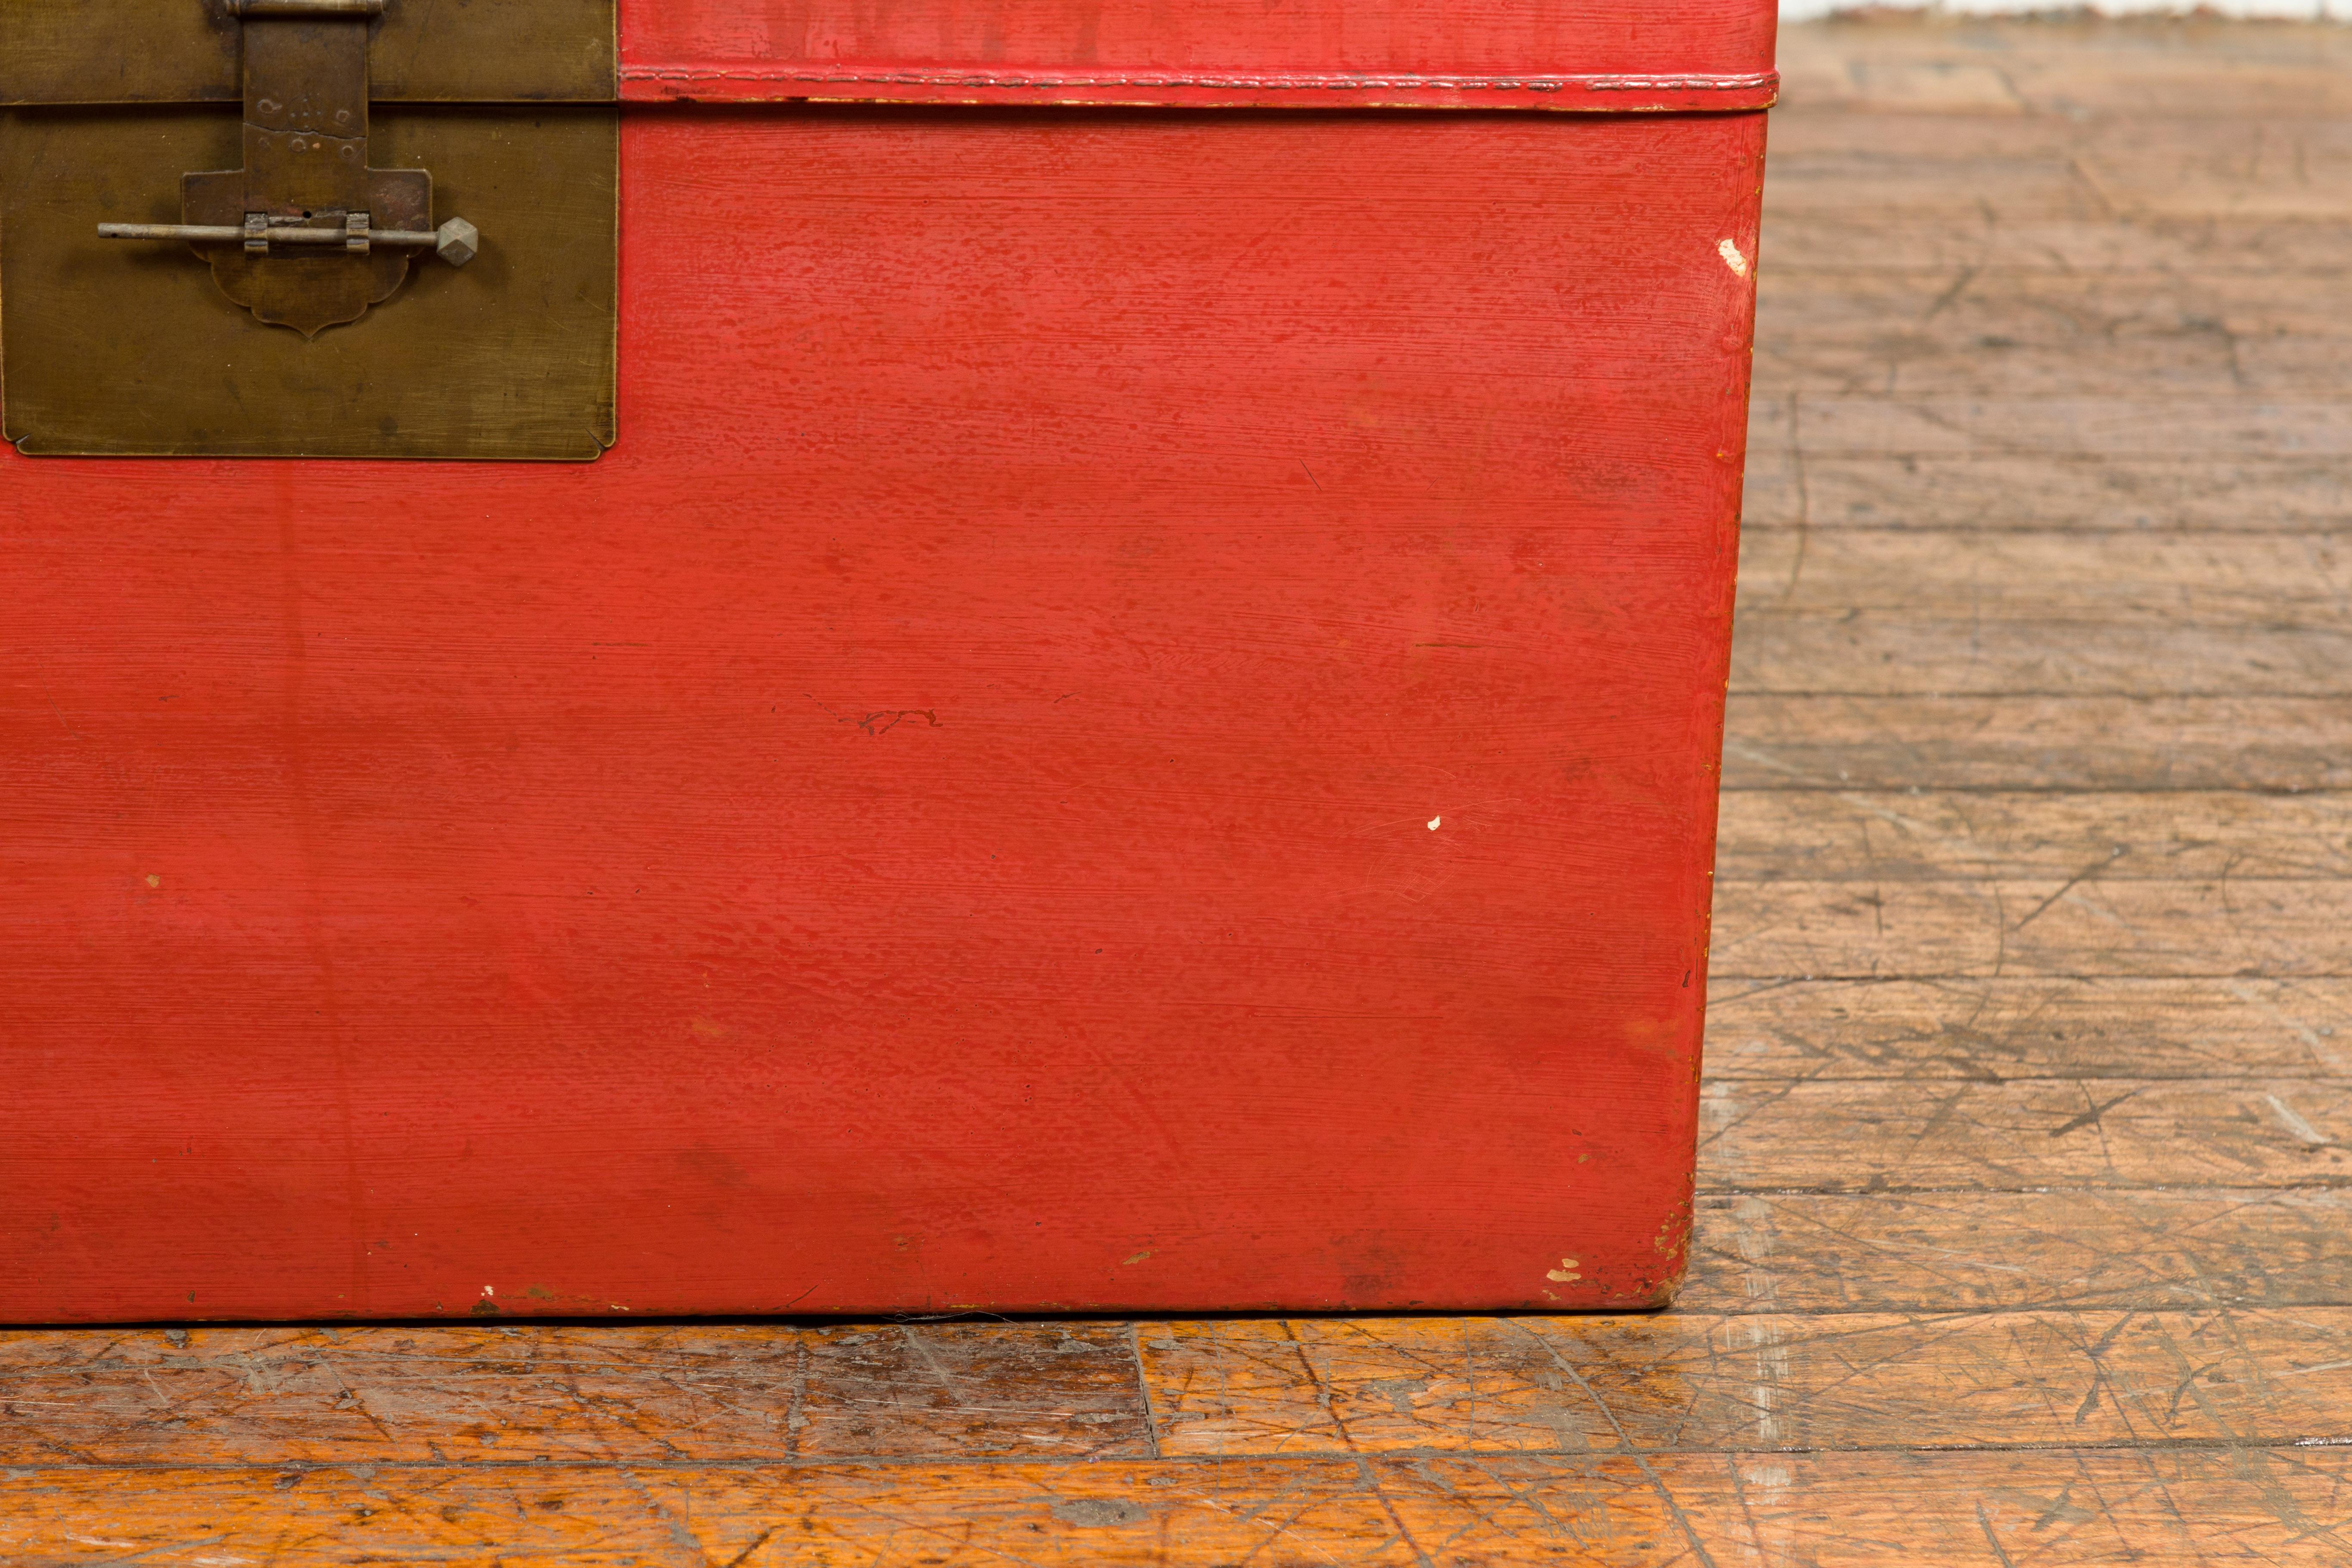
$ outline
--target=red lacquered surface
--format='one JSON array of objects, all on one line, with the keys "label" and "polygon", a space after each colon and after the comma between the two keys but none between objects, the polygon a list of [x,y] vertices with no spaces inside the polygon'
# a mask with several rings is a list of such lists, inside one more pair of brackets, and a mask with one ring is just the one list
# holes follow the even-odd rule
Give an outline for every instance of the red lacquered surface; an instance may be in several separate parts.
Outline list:
[{"label": "red lacquered surface", "polygon": [[1771,100],[1775,8],[1758,0],[1312,0],[1276,5],[1259,0],[989,0],[960,5],[878,6],[847,0],[802,0],[751,6],[738,0],[622,0],[623,94],[634,100],[761,100],[792,99],[925,102],[1517,108],[1613,111],[1762,107]]},{"label": "red lacquered surface", "polygon": [[1716,775],[1739,482],[1762,119],[880,111],[653,113],[625,123],[622,439],[590,467],[0,460],[0,541],[11,607],[1,633],[0,1319],[505,1312],[1595,1306],[1657,1301],[1678,1269],[1687,1221]]}]

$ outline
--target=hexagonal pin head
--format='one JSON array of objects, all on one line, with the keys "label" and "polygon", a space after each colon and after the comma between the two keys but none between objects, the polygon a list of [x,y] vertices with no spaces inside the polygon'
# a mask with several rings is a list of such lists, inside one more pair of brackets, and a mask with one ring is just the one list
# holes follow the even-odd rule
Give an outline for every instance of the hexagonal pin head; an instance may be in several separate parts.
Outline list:
[{"label": "hexagonal pin head", "polygon": [[480,232],[475,226],[461,217],[453,217],[440,226],[437,231],[436,253],[445,261],[455,267],[462,267],[475,258],[479,249]]}]

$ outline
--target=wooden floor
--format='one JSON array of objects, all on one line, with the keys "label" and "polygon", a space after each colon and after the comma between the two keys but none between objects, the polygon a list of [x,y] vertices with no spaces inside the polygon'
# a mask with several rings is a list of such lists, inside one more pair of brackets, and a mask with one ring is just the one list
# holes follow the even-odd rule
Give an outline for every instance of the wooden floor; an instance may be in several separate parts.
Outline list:
[{"label": "wooden floor", "polygon": [[2352,1563],[2352,29],[2214,24],[2097,27],[1868,23],[1793,30],[1770,178],[1741,629],[1731,710],[1696,1273],[1674,1311],[1607,1319],[283,1329],[16,1333],[0,1338],[0,1562],[8,1564],[1865,1564]]}]

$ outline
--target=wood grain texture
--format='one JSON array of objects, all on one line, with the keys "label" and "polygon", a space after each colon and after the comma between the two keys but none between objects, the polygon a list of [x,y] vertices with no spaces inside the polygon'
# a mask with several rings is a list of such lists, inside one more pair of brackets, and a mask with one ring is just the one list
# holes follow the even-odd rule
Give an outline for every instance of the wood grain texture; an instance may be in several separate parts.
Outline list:
[{"label": "wood grain texture", "polygon": [[1690,1274],[1677,1298],[1678,1311],[1848,1312],[2096,1308],[2153,1310],[2352,1305],[2352,1268],[2343,1242],[2352,1220],[2352,1190],[2305,1186],[2287,1189],[2067,1189],[2013,1193],[1851,1194],[1764,1192],[1705,1195],[1698,1204]]},{"label": "wood grain texture", "polygon": [[[2344,870],[2335,797],[2300,794],[2342,781],[2336,636],[2347,602],[2336,563],[2352,480],[2328,395],[2352,176],[2339,119],[2341,30],[1855,23],[1790,30],[1782,58],[1793,111],[1776,121],[1717,913],[1701,1197],[1685,1307],[1847,1314],[1931,1300],[1956,1309],[2048,1310],[2085,1329],[2104,1305],[2334,1304],[2352,1288],[2343,1236],[2344,1002],[2332,939]],[[2067,1561],[2058,1543],[2008,1536],[1982,1498],[1945,1551],[1954,1561]],[[2179,1539],[2111,1543],[2105,1560],[2226,1561],[2231,1550],[2185,1520]],[[1872,1537],[1855,1499],[1834,1500],[1794,1562]],[[1924,1495],[1877,1550],[1895,1562],[1939,1506]],[[1915,1402],[1915,1419],[1939,1426],[1955,1404],[1949,1385]],[[2010,1441],[2045,1442],[2021,1404]],[[2104,1390],[2070,1412],[2095,1424]]]},{"label": "wood grain texture", "polygon": [[1768,227],[1763,242],[1774,263],[1759,276],[1760,310],[1774,330],[1759,348],[1779,385],[1803,395],[2069,396],[2089,380],[2231,403],[2325,395],[2346,343],[2345,322],[2333,307],[2347,281],[2344,268],[2215,276],[2187,258],[2162,270],[2026,268],[1970,258],[1931,270],[1801,269],[1772,251],[1777,236]]},{"label": "wood grain texture", "polygon": [[[2065,456],[2072,459],[2321,457],[2336,460],[2352,454],[2352,414],[2337,400],[2309,394],[2208,404],[2177,401],[2120,387],[2107,395],[2035,396],[2012,390],[1979,398],[1942,395],[1896,401],[1859,394],[1804,394],[1799,412],[1802,441],[1809,458],[1948,457],[1978,454]],[[1769,429],[1783,418],[1767,399],[1759,399],[1753,418]]]},{"label": "wood grain texture", "polygon": [[1875,1079],[2002,1080],[2012,1079],[2216,1078],[2231,1073],[2352,1077],[2352,984],[2341,979],[2070,977],[2005,976],[1768,981],[1722,984],[1711,1002],[1706,1071],[1717,1079]]},{"label": "wood grain texture", "polygon": [[415,1559],[476,1568],[887,1568],[969,1558],[1046,1564],[1347,1563],[1489,1568],[1532,1563],[1604,1568],[1766,1568],[1795,1561],[1825,1568],[2091,1568],[2127,1559],[2321,1568],[2342,1560],[2352,1466],[2329,1448],[2241,1447],[2216,1451],[2165,1449],[1773,1455],[1525,1456],[1226,1459],[1205,1463],[693,1468],[469,1468],[212,1471],[16,1470],[0,1479],[0,1545],[28,1568],[79,1568],[117,1553],[220,1568],[299,1550],[305,1562],[341,1565]]},{"label": "wood grain texture", "polygon": [[0,1465],[37,1464],[57,1452],[112,1465],[539,1463],[650,1464],[864,1458],[1142,1458],[1153,1446],[1129,1327],[1076,1322],[1052,1325],[907,1324],[810,1328],[719,1325],[514,1328],[438,1326],[121,1331],[74,1339],[37,1331],[0,1332]]},{"label": "wood grain texture", "polygon": [[[1891,217],[1883,212],[1823,206],[1806,212],[1783,212],[1775,200],[1764,226],[1765,288],[1797,288],[1805,275],[1839,273],[1874,292],[1885,287],[1873,273],[1940,272],[1948,286],[1970,269],[2007,269],[2054,279],[2083,271],[2110,276],[2108,288],[2121,293],[2147,286],[2152,274],[2194,281],[2258,278],[2276,272],[2282,300],[2293,300],[2314,279],[2334,275],[2343,267],[2348,234],[2345,220],[2326,216],[2220,220],[2117,213],[2095,219],[2027,211],[2003,213],[1988,200],[1969,201],[1965,192],[1951,192],[1952,201]],[[1781,116],[1774,143],[1776,161],[1792,137],[1801,142],[1810,121],[1801,116]],[[1880,329],[1890,335],[1916,327],[1920,317],[1886,319]],[[1785,345],[1801,341],[1791,333],[1779,340]],[[2194,353],[2193,341],[2179,345]]]},{"label": "wood grain texture", "polygon": [[1744,632],[1780,620],[1842,621],[1910,612],[1927,622],[1967,619],[1995,629],[1994,640],[2032,637],[2037,625],[2135,626],[2156,623],[2180,628],[2185,637],[2217,629],[2328,627],[2352,603],[2352,539],[2332,529],[2231,533],[2063,531],[1961,531],[1848,527],[1800,533],[1792,529],[1751,529],[1742,538]]},{"label": "wood grain texture", "polygon": [[2333,696],[2246,697],[2160,696],[1733,694],[1727,708],[1726,788],[2151,791],[2232,789],[2291,793],[2352,788],[2352,704]]},{"label": "wood grain texture", "polygon": [[2352,1365],[2341,1350],[2352,1310],[2310,1307],[2284,1311],[1988,1313],[1797,1316],[1405,1320],[1175,1323],[1139,1337],[1164,1454],[1210,1456],[1403,1452],[1756,1451],[2013,1445],[2097,1447],[2140,1441],[2256,1445],[2352,1435]]},{"label": "wood grain texture", "polygon": [[2323,621],[2214,626],[2184,619],[2170,625],[2016,621],[1987,625],[1991,617],[1935,620],[1924,606],[1918,616],[1856,608],[1835,619],[1751,615],[1732,659],[1734,689],[1741,693],[1832,691],[1858,695],[1996,695],[2026,692],[2072,696],[2138,695],[2153,690],[2185,696],[2299,696],[2352,700],[2352,626]]},{"label": "wood grain texture", "polygon": [[[0,1541],[14,1563],[79,1567],[103,1552],[201,1552],[199,1568],[299,1545],[307,1563],[352,1563],[414,1560],[500,1568],[842,1568],[995,1561],[1032,1564],[1201,1563],[1700,1563],[1695,1531],[1654,1467],[1633,1458],[1558,1461],[1325,1459],[1220,1463],[702,1468],[656,1468],[321,1471],[232,1474],[131,1472],[97,1499],[84,1489],[95,1475],[43,1469],[0,1482]],[[2291,1477],[2289,1495],[2321,1504],[2333,1491]],[[1693,1487],[1725,1488],[1719,1467]]]},{"label": "wood grain texture", "polygon": [[2352,873],[2352,795],[2268,795],[2240,791],[2107,792],[2079,795],[1992,790],[1959,795],[1904,791],[1746,791],[1727,798],[1719,822],[1718,882],[1839,881],[1867,882],[2094,877],[2100,882],[2205,879],[2243,876],[2261,880],[2337,880]]},{"label": "wood grain texture", "polygon": [[2018,880],[1725,883],[1717,890],[1711,966],[1719,979],[2133,975],[2147,977],[2352,976],[2352,882],[2227,879],[2107,882],[2096,875],[2110,855],[2092,861],[2069,877]]},{"label": "wood grain texture", "polygon": [[1976,17],[1923,16],[1891,10],[1783,29],[1780,60],[1795,102],[1809,111],[1797,128],[1822,141],[1836,138],[1845,119],[1860,110],[1892,115],[1964,135],[1986,123],[2032,123],[2044,133],[2070,134],[2116,153],[2129,153],[2134,142],[2085,126],[2111,126],[2117,117],[2194,122],[2224,132],[2244,125],[2335,115],[2352,99],[2342,68],[2352,56],[2339,27],[2284,23],[2238,26],[2207,13],[2113,23],[2052,12],[2024,30]]},{"label": "wood grain texture", "polygon": [[2279,1188],[2352,1184],[2352,1079],[2241,1077],[2207,1080],[1816,1081],[1709,1080],[1703,1096],[1699,1178],[1706,1190],[2015,1191],[2052,1186],[2135,1188],[2177,1184]]},{"label": "wood grain texture", "polygon": [[1823,213],[1874,214],[1889,226],[1917,215],[1969,215],[1980,229],[2013,219],[2070,219],[2095,229],[2117,222],[2247,226],[2343,222],[2352,181],[2352,131],[2340,117],[2248,116],[2210,121],[2156,110],[2085,124],[2067,117],[1937,116],[1902,112],[1784,117],[1785,132],[1775,138],[1775,215],[1783,222]]},{"label": "wood grain texture", "polygon": [[2035,531],[2052,529],[2263,532],[2336,527],[2352,517],[2352,467],[2338,458],[2231,458],[1990,453],[1955,456],[1836,457],[1806,453],[1789,435],[1792,417],[1801,432],[1802,405],[1776,392],[1779,417],[1757,420],[1747,480],[1745,521],[1752,527]]},{"label": "wood grain texture", "polygon": [[[937,1365],[855,1354],[887,1331],[724,1328],[225,1330],[124,1332],[92,1346],[0,1345],[8,1371],[7,1464],[171,1468],[193,1465],[687,1465],[827,1458],[848,1451],[868,1460],[1145,1458],[1140,1415],[1147,1399],[1158,1458],[1465,1452],[1757,1451],[2027,1445],[2091,1447],[2147,1442],[2259,1446],[2351,1436],[2352,1364],[2341,1353],[2352,1306],[1910,1312],[1739,1312],[1623,1317],[1171,1321],[1099,1331],[1121,1353],[1097,1358],[1076,1330],[973,1325],[937,1339],[947,1352]],[[805,1358],[807,1376],[777,1375]]]}]

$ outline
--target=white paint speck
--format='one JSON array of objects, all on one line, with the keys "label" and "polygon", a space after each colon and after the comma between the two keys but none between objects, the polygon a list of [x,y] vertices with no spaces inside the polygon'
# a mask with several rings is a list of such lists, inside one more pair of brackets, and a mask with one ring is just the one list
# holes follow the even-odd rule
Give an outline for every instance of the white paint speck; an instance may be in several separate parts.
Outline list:
[{"label": "white paint speck", "polygon": [[1718,253],[1736,276],[1744,278],[1748,274],[1749,263],[1733,240],[1727,238],[1720,241],[1717,247]]},{"label": "white paint speck", "polygon": [[1440,827],[1442,821],[1442,816],[1433,816],[1426,825],[1430,831],[1435,831]]},{"label": "white paint speck", "polygon": [[1565,1257],[1560,1261],[1560,1268],[1547,1272],[1546,1278],[1552,1281],[1561,1283],[1574,1282],[1580,1279],[1579,1260],[1572,1257]]},{"label": "white paint speck", "polygon": [[495,1294],[494,1288],[488,1285],[484,1285],[482,1291],[483,1298],[493,1298]]}]

